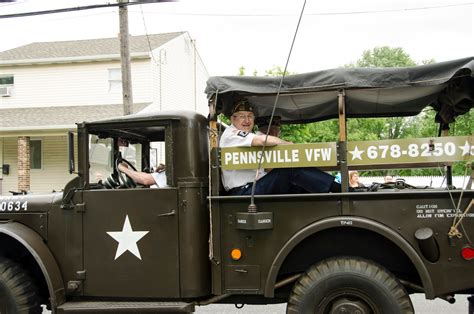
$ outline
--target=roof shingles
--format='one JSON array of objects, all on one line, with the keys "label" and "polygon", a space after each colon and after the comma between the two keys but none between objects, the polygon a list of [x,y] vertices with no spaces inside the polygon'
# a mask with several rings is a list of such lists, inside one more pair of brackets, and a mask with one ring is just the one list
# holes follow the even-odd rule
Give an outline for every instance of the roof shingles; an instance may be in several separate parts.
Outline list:
[{"label": "roof shingles", "polygon": [[[57,125],[58,126],[72,125],[86,121],[92,121],[119,116],[123,116],[123,106],[119,104],[114,104],[110,105],[98,105],[76,106],[46,107],[25,108],[7,109],[2,109],[0,116],[0,131],[3,129],[14,128],[20,126],[24,128],[45,126],[49,127]],[[133,112],[135,113],[145,108],[148,104],[133,104]]]},{"label": "roof shingles", "polygon": [[[0,61],[4,62],[9,61],[44,59],[52,59],[78,57],[84,57],[110,55],[119,55],[120,51],[120,42],[118,37],[116,38],[110,38],[70,41],[46,42],[40,42],[34,43],[1,52],[0,53]],[[143,53],[150,52],[150,45],[152,50],[157,48],[169,41],[183,34],[183,32],[170,33],[136,36],[130,36],[130,53]]]}]

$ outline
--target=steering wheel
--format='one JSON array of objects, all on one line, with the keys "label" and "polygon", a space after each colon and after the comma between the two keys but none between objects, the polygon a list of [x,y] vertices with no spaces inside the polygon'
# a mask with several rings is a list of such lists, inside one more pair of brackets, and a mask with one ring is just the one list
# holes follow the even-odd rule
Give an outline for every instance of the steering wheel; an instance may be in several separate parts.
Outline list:
[{"label": "steering wheel", "polygon": [[109,189],[131,188],[135,188],[137,185],[135,181],[130,177],[124,173],[120,172],[118,165],[123,162],[125,163],[135,171],[136,169],[129,161],[121,157],[117,157],[115,161],[115,167],[117,170],[117,174],[115,173],[110,174],[103,183],[106,188]]},{"label": "steering wheel", "polygon": [[134,188],[138,185],[137,184],[133,179],[124,173],[120,171],[118,165],[122,162],[126,163],[129,167],[136,171],[136,168],[127,160],[123,158],[119,157],[118,157],[115,162],[116,168],[118,172],[118,177],[120,184],[121,187],[126,188]]}]

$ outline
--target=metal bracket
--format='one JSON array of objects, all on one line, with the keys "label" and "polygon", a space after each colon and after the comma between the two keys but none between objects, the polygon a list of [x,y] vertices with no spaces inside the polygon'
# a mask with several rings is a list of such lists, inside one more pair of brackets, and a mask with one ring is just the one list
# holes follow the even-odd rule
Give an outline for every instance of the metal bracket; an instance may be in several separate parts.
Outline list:
[{"label": "metal bracket", "polygon": [[171,211],[167,213],[159,214],[158,217],[173,216],[177,213],[176,212],[174,209],[172,210]]},{"label": "metal bracket", "polygon": [[74,207],[76,210],[76,212],[85,212],[85,203],[82,203],[74,205]]},{"label": "metal bracket", "polygon": [[236,215],[236,229],[249,230],[264,230],[273,229],[273,212],[258,212],[254,213],[244,212],[237,212]]}]

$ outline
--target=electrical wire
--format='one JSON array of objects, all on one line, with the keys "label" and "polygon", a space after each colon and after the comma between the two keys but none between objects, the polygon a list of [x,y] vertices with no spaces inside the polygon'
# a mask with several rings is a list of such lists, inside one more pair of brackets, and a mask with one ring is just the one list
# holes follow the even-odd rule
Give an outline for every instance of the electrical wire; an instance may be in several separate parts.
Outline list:
[{"label": "electrical wire", "polygon": [[[305,16],[326,16],[349,15],[374,14],[381,13],[401,12],[418,11],[426,10],[441,9],[453,7],[457,7],[473,5],[474,2],[468,2],[466,3],[452,4],[433,6],[429,6],[410,8],[380,10],[349,11],[345,12],[335,12],[305,13]],[[233,13],[226,14],[220,13],[182,13],[174,12],[170,13],[162,12],[149,12],[153,14],[174,15],[202,16],[231,17],[275,17],[290,16],[294,16],[294,14],[284,13],[280,14],[262,13],[245,13],[241,14]]]},{"label": "electrical wire", "polygon": [[282,74],[272,110],[264,143],[262,147],[261,152],[259,159],[258,166],[254,180],[252,185],[251,196],[251,202],[248,208],[255,207],[254,199],[255,197],[256,182],[260,172],[262,166],[263,154],[264,150],[265,150],[269,134],[272,124],[274,115],[278,101],[283,82],[286,75],[289,62],[292,52],[296,38],[303,15],[306,4],[306,0],[304,0],[300,15],[298,21],[289,52],[285,65],[284,70]]},{"label": "electrical wire", "polygon": [[145,4],[157,3],[164,2],[171,2],[173,1],[157,0],[152,1],[140,1],[121,3],[112,3],[92,5],[75,7],[48,10],[38,11],[19,13],[8,14],[4,15],[0,15],[0,19],[15,18],[36,16],[40,15],[44,15],[70,12],[87,10],[103,8],[115,7],[136,5]]},{"label": "electrical wire", "polygon": [[153,61],[156,65],[160,66],[156,60],[154,56],[152,47],[151,46],[150,39],[148,33],[145,19],[143,11],[142,5],[138,6],[140,7],[141,14],[144,27],[145,33],[147,40],[150,54]]},{"label": "electrical wire", "polygon": [[[61,13],[95,9],[109,7],[126,6],[142,4],[148,4],[164,2],[175,2],[173,1],[153,0],[151,1],[138,1],[123,3],[113,3],[76,7],[38,11],[19,13],[0,15],[0,19],[25,17]],[[428,6],[412,8],[393,9],[381,10],[348,11],[346,12],[337,12],[307,13],[306,16],[326,16],[349,15],[372,14],[382,13],[399,12],[419,11],[424,10],[440,9],[473,5],[474,2],[466,2],[468,3],[451,4],[432,6]],[[179,15],[200,16],[236,17],[269,17],[290,16],[294,16],[291,14],[257,14],[259,13],[251,14],[242,14],[202,13],[177,13],[175,12],[171,13],[151,12],[157,14]]]}]

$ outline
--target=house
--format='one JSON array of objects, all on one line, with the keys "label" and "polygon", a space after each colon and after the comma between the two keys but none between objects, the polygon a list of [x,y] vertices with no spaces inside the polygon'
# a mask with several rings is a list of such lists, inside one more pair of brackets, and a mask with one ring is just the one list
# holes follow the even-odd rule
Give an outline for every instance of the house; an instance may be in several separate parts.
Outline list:
[{"label": "house", "polygon": [[[8,195],[10,191],[26,190],[35,193],[43,193],[61,189],[73,176],[68,174],[67,131],[74,131],[78,122],[95,120],[123,114],[120,59],[120,43],[118,38],[55,42],[39,42],[0,52],[0,164],[2,168],[0,175],[0,195]],[[170,109],[194,110],[203,113],[207,113],[207,102],[203,92],[208,75],[192,40],[187,32],[170,33],[130,37],[130,47],[133,97],[133,112],[151,108],[163,110]]]}]

